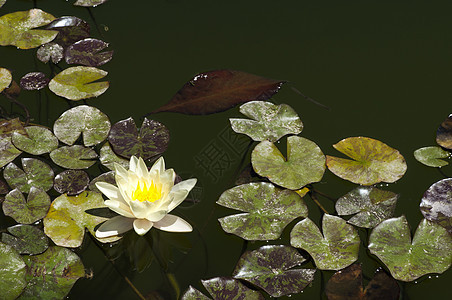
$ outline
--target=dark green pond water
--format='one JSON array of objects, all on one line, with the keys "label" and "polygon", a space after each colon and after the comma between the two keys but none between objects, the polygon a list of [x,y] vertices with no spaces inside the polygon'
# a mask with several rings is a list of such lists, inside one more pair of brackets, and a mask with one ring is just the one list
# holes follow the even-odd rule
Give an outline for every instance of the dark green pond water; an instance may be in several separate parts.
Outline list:
[{"label": "dark green pond water", "polygon": [[[113,122],[132,117],[139,121],[144,114],[165,104],[185,82],[200,72],[218,69],[232,69],[288,81],[273,98],[276,103],[288,103],[298,112],[304,124],[302,135],[316,142],[325,154],[339,155],[331,146],[343,138],[354,136],[368,136],[379,140],[399,150],[407,161],[408,171],[402,179],[383,188],[400,194],[395,216],[405,215],[414,231],[422,217],[418,207],[423,193],[433,183],[443,178],[437,169],[427,167],[414,160],[413,151],[424,146],[435,145],[435,133],[438,126],[452,111],[451,91],[452,65],[452,3],[448,1],[341,1],[267,0],[231,1],[186,0],[110,1],[91,10],[98,25],[99,32],[87,9],[72,6],[72,1],[39,0],[36,6],[58,17],[73,15],[88,21],[92,28],[92,36],[107,41],[115,52],[113,60],[101,68],[109,72],[110,88],[100,97],[87,100],[87,104],[97,107],[107,114]],[[189,116],[171,113],[162,113],[150,116],[169,127],[172,142],[164,155],[167,165],[187,177],[197,177],[201,203],[175,210],[197,229],[187,236],[193,246],[186,255],[174,250],[173,263],[169,262],[182,294],[190,284],[202,290],[200,280],[220,276],[230,276],[244,248],[253,250],[267,242],[243,243],[242,239],[223,232],[217,219],[233,212],[215,204],[222,192],[233,186],[242,154],[231,154],[232,160],[222,171],[201,168],[195,161],[211,144],[220,145],[220,151],[232,153],[221,137],[229,125],[228,118],[240,116],[237,108],[225,112],[206,116]],[[124,273],[145,296],[153,291],[169,289],[157,261],[141,273],[131,270],[127,257],[118,258],[116,270],[95,244],[86,238],[84,246],[76,251],[95,276],[91,279],[79,279],[69,295],[69,299],[136,299],[134,292],[117,271]],[[449,293],[452,274],[450,270],[441,275],[423,276],[420,283],[401,284],[405,299],[445,299]],[[49,125],[68,107],[68,103],[46,90],[47,97],[42,97],[41,121],[37,113],[37,93],[23,91],[20,100],[29,107],[37,123]],[[19,50],[14,47],[0,47],[0,66],[11,70],[16,81],[28,72],[35,71],[35,50]],[[339,197],[356,187],[327,171],[317,189],[334,197]],[[327,299],[321,289],[333,272],[324,272],[324,278],[317,272],[314,282],[299,295],[293,295],[291,299]],[[33,1],[7,0],[0,14],[33,8]],[[361,250],[360,257],[365,275],[372,277],[378,265]],[[310,218],[319,224],[322,215],[316,205],[307,197]],[[287,244],[294,221],[285,230],[281,239],[267,244]],[[293,91],[291,86],[331,109],[326,109],[307,100]],[[327,210],[334,211],[333,202],[320,199]],[[38,69],[48,73],[49,67],[37,61]],[[445,167],[444,171],[450,175],[452,169]],[[0,224],[5,225],[9,220],[2,220]],[[171,234],[160,234],[162,239]]]}]

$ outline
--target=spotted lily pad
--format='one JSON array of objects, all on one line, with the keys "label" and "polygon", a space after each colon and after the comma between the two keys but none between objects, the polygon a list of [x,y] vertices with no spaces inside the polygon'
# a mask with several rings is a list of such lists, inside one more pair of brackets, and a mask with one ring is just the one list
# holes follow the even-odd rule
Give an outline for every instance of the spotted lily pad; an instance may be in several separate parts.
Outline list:
[{"label": "spotted lily pad", "polygon": [[13,145],[11,140],[11,136],[6,134],[0,134],[0,168],[4,166],[12,161],[22,153],[22,152]]},{"label": "spotted lily pad", "polygon": [[424,194],[420,204],[420,209],[425,218],[433,222],[437,223],[448,230],[449,233],[452,233],[452,178],[446,178],[435,183],[431,186],[429,188]]},{"label": "spotted lily pad", "polygon": [[95,185],[96,182],[106,182],[111,184],[116,185],[115,174],[115,172],[114,171],[110,171],[102,174],[93,179],[89,184],[89,190],[98,192],[100,193],[101,192]]},{"label": "spotted lily pad", "polygon": [[117,163],[127,169],[129,166],[129,160],[125,159],[121,157],[117,156],[111,148],[110,144],[107,142],[101,147],[100,151],[99,156],[100,163],[111,170],[115,170],[114,164]]},{"label": "spotted lily pad", "polygon": [[387,267],[394,278],[401,281],[412,281],[428,273],[442,273],[450,267],[452,260],[452,236],[448,233],[446,229],[437,224],[424,219],[420,222],[412,240],[408,223],[405,217],[401,217],[389,219],[384,221],[374,228],[370,235],[368,248],[372,254],[376,255]]},{"label": "spotted lily pad", "polygon": [[[85,210],[97,208],[105,208],[104,201],[101,194],[96,192],[86,192],[86,191],[76,196],[68,196],[64,194],[59,196],[53,201],[49,211],[44,219],[44,231],[52,240],[57,245],[67,247],[78,247],[82,244],[85,232],[85,227],[95,237],[94,227],[107,219],[86,213]],[[112,237],[108,238],[97,239],[104,243],[116,241],[120,237]]]},{"label": "spotted lily pad", "polygon": [[400,152],[377,140],[365,137],[351,137],[342,140],[332,146],[337,150],[342,153],[351,158],[353,160],[329,156],[327,154],[327,165],[330,171],[339,177],[357,184],[366,185],[372,185],[381,182],[393,183],[402,177],[406,171],[407,167],[404,157],[400,153]]},{"label": "spotted lily pad", "polygon": [[206,296],[198,290],[193,287],[190,285],[186,292],[183,294],[181,299],[184,300],[210,300],[212,299]]},{"label": "spotted lily pad", "polygon": [[238,133],[242,133],[247,135],[255,141],[259,141],[268,140],[272,142],[275,142],[285,135],[290,134],[297,134],[301,132],[303,128],[303,125],[297,113],[289,106],[285,104],[276,105],[270,102],[258,101],[252,101],[244,104],[240,107],[240,112],[252,119],[230,119],[231,125],[233,130]]},{"label": "spotted lily pad", "polygon": [[88,147],[91,146],[96,145],[103,141],[107,138],[111,125],[108,116],[106,115],[97,108],[85,105],[80,105],[66,111],[55,121],[53,130],[58,139],[64,143],[71,145],[79,138],[82,133],[83,137],[84,145]]},{"label": "spotted lily pad", "polygon": [[291,136],[287,138],[287,158],[286,160],[276,146],[270,141],[263,141],[258,144],[252,152],[251,160],[255,172],[261,176],[266,177],[274,183],[286,188],[295,190],[301,188],[307,184],[320,181],[323,176],[325,169],[325,157],[319,147],[313,142],[305,138],[297,136]]},{"label": "spotted lily pad", "polygon": [[4,15],[0,17],[0,32],[2,33],[0,36],[0,45],[2,46],[11,45],[16,46],[21,49],[27,49],[39,47],[41,45],[51,41],[57,36],[58,32],[53,30],[35,29],[34,28],[40,27],[50,23],[55,17],[39,9],[32,9],[28,11],[19,11]]},{"label": "spotted lily pad", "polygon": [[284,228],[297,217],[306,217],[308,214],[308,209],[302,198],[296,192],[289,190],[282,190],[269,183],[260,182],[240,185],[225,191],[220,197],[217,204],[244,212],[244,213],[224,217],[219,219],[219,221],[224,231],[237,235],[246,240],[270,240],[277,239],[281,234]]},{"label": "spotted lily pad", "polygon": [[168,146],[169,140],[169,131],[164,125],[156,121],[145,118],[139,131],[139,133],[133,118],[129,118],[118,122],[112,126],[108,138],[111,146],[116,154],[124,157],[129,158],[133,155],[147,159],[151,157],[164,152]]},{"label": "spotted lily pad", "polygon": [[279,297],[284,295],[288,295],[301,292],[306,286],[314,280],[315,269],[309,269],[293,268],[302,264],[307,259],[299,254],[297,250],[291,247],[282,245],[268,245],[253,251],[249,251],[244,253],[239,260],[233,272],[233,277],[237,279],[243,279],[263,289],[273,297]]},{"label": "spotted lily pad", "polygon": [[86,169],[93,165],[96,161],[97,155],[95,151],[90,148],[84,147],[80,145],[75,145],[71,146],[64,146],[54,150],[50,153],[50,157],[54,163],[64,168],[69,169]]},{"label": "spotted lily pad", "polygon": [[78,0],[73,4],[76,6],[90,7],[94,7],[98,5],[102,4],[108,1],[109,0]]},{"label": "spotted lily pad", "polygon": [[109,73],[94,67],[78,66],[76,67],[71,67],[64,70],[55,76],[49,83],[49,89],[57,95],[67,99],[76,101],[78,100],[96,97],[102,94],[109,88],[109,81],[97,82],[93,82],[103,78]]},{"label": "spotted lily pad", "polygon": [[313,258],[318,269],[325,270],[339,270],[348,266],[357,260],[360,241],[357,231],[353,226],[346,223],[346,221],[338,217],[327,214],[324,214],[322,224],[323,235],[313,221],[307,218],[296,224],[292,230],[290,236],[290,242],[292,246],[303,249],[309,253]]},{"label": "spotted lily pad", "polygon": [[392,217],[393,215],[398,197],[398,195],[392,192],[370,187],[361,186],[355,189],[338,199],[335,206],[336,210],[339,215],[347,215],[356,214],[347,221],[349,223],[359,227],[369,228],[373,228],[384,220]]},{"label": "spotted lily pad", "polygon": [[3,174],[5,179],[8,183],[10,187],[19,189],[22,193],[29,193],[31,187],[39,187],[45,191],[49,191],[53,187],[53,183],[54,173],[51,167],[45,163],[37,159],[31,158],[23,158],[21,159],[23,170],[19,168],[13,163],[8,164],[5,168]]},{"label": "spotted lily pad", "polygon": [[11,84],[12,80],[12,75],[10,71],[8,69],[0,67],[0,92],[1,92]]},{"label": "spotted lily pad", "polygon": [[50,29],[58,31],[58,35],[53,42],[54,42],[64,48],[66,48],[77,41],[81,40],[90,36],[90,28],[89,24],[85,21],[81,19],[74,16],[63,16],[56,19],[49,24],[45,29]]},{"label": "spotted lily pad", "polygon": [[448,165],[448,161],[441,160],[441,158],[447,158],[451,156],[449,152],[444,150],[440,147],[434,146],[430,146],[432,147],[426,147],[420,148],[415,151],[414,150],[414,155],[415,159],[425,165],[432,167],[440,167]]},{"label": "spotted lily pad", "polygon": [[11,139],[15,147],[25,152],[35,155],[40,155],[45,153],[49,153],[58,147],[58,140],[51,131],[44,127],[38,126],[29,126],[24,128],[27,134],[28,135],[24,135],[18,132],[13,132]]},{"label": "spotted lily pad", "polygon": [[2,233],[2,242],[10,245],[17,251],[22,254],[26,254],[33,255],[39,254],[45,251],[48,247],[48,239],[44,232],[36,227],[35,226],[19,224],[11,227],[7,228],[8,233]]},{"label": "spotted lily pad", "polygon": [[108,62],[112,59],[113,55],[113,51],[99,52],[108,47],[108,43],[104,42],[104,41],[92,38],[87,38],[82,40],[78,41],[71,45],[66,49],[65,56],[66,63],[71,64],[76,64],[94,67],[100,66]]},{"label": "spotted lily pad", "polygon": [[48,63],[50,60],[55,64],[59,63],[63,57],[64,48],[60,45],[56,43],[53,42],[42,45],[37,51],[37,57],[40,61],[44,63]]},{"label": "spotted lily pad", "polygon": [[30,72],[23,76],[20,81],[20,85],[22,89],[31,91],[34,90],[40,90],[47,86],[48,82],[49,83],[50,79],[48,79],[44,73],[40,72]]},{"label": "spotted lily pad", "polygon": [[55,177],[54,188],[57,192],[62,193],[60,194],[66,193],[71,196],[76,195],[84,191],[88,186],[90,180],[88,174],[81,170],[67,170],[60,173]]},{"label": "spotted lily pad", "polygon": [[78,279],[85,276],[85,270],[82,261],[75,253],[68,249],[60,247],[53,246],[48,248],[45,252],[39,255],[31,256],[22,256],[27,266],[27,278],[28,284],[19,299],[65,299],[72,287]]},{"label": "spotted lily pad", "polygon": [[24,261],[17,251],[11,246],[0,242],[0,294],[3,299],[7,300],[11,300],[15,299],[20,295],[27,284],[26,275],[26,265]]},{"label": "spotted lily pad", "polygon": [[45,217],[49,208],[50,204],[50,198],[41,188],[31,187],[27,200],[24,196],[17,188],[11,191],[6,195],[2,206],[4,214],[13,218],[17,222],[23,224],[31,224]]},{"label": "spotted lily pad", "polygon": [[452,149],[452,114],[450,114],[442,123],[439,127],[437,131],[436,141],[440,146],[448,149]]}]

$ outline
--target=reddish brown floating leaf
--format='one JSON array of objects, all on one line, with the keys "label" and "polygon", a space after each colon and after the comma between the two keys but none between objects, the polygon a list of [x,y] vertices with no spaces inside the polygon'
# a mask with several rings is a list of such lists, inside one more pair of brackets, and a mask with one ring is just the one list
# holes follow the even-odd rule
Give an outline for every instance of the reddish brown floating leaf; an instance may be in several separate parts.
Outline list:
[{"label": "reddish brown floating leaf", "polygon": [[439,127],[437,131],[437,135],[436,140],[439,145],[443,147],[448,149],[452,149],[452,114],[450,114]]},{"label": "reddish brown floating leaf", "polygon": [[167,104],[151,112],[151,113],[166,112],[174,112],[191,115],[202,115],[211,114],[227,110],[239,104],[255,100],[267,100],[277,93],[284,81],[270,79],[239,71],[229,70],[216,70],[198,74],[183,86],[173,97]]},{"label": "reddish brown floating leaf", "polygon": [[63,16],[52,21],[45,29],[57,30],[59,33],[53,42],[60,45],[65,48],[74,43],[90,36],[90,27],[88,23],[83,20],[73,16]]},{"label": "reddish brown floating leaf", "polygon": [[101,40],[91,38],[87,38],[76,42],[68,47],[65,53],[65,59],[68,64],[78,64],[87,66],[91,66],[95,67],[100,66],[110,61],[113,55],[113,51],[99,52],[108,47],[109,44]]},{"label": "reddish brown floating leaf", "polygon": [[20,81],[20,85],[23,89],[31,91],[32,90],[39,90],[44,88],[49,83],[50,79],[48,79],[44,73],[40,72],[30,72],[23,76]]}]

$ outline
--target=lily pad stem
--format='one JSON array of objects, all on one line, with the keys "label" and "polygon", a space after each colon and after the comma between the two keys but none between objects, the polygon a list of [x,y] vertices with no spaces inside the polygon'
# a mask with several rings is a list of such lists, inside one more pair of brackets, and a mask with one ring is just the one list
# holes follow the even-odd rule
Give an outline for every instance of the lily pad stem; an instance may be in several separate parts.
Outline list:
[{"label": "lily pad stem", "polygon": [[25,112],[26,116],[25,126],[27,126],[30,120],[30,114],[26,106],[20,102],[15,99],[15,98],[4,92],[1,93],[13,104],[15,104],[22,108],[23,111]]},{"label": "lily pad stem", "polygon": [[321,204],[318,200],[316,196],[315,197],[315,192],[313,191],[312,190],[309,194],[311,198],[325,214],[329,214],[329,213]]}]

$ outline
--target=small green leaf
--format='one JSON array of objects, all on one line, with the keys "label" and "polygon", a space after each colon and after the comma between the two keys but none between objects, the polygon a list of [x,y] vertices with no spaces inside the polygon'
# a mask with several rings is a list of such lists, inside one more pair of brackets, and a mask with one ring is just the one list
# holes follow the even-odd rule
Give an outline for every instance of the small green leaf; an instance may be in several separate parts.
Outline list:
[{"label": "small green leaf", "polygon": [[442,122],[437,131],[436,141],[440,146],[445,148],[448,149],[452,149],[452,114],[451,114]]},{"label": "small green leaf", "polygon": [[54,163],[64,168],[69,169],[86,169],[93,165],[96,161],[97,155],[95,151],[90,148],[84,147],[80,145],[75,145],[71,146],[64,146],[54,150],[50,153],[50,157]]},{"label": "small green leaf", "polygon": [[76,6],[91,7],[95,7],[108,1],[109,0],[78,0],[73,4]]},{"label": "small green leaf", "polygon": [[446,229],[425,219],[420,222],[412,241],[409,227],[405,216],[400,216],[402,217],[385,220],[372,230],[369,240],[368,248],[372,254],[376,255],[388,268],[392,275],[396,280],[407,281],[412,281],[428,273],[442,273],[450,267],[452,260],[452,238],[448,233]]},{"label": "small green leaf", "polygon": [[2,242],[10,245],[17,251],[22,254],[26,254],[33,255],[39,254],[45,251],[48,247],[48,239],[44,232],[36,227],[35,226],[19,224],[11,227],[6,228],[10,234],[4,233],[2,235]]},{"label": "small green leaf", "polygon": [[263,289],[273,297],[279,297],[292,294],[299,293],[309,284],[314,280],[315,269],[307,269],[293,268],[302,264],[307,259],[299,254],[297,250],[291,247],[282,245],[269,245],[261,247],[257,250],[245,252],[239,260],[232,274],[235,279],[243,279]]},{"label": "small green leaf", "polygon": [[186,292],[183,294],[182,299],[183,300],[210,300],[210,298],[201,293],[201,292],[190,285]]},{"label": "small green leaf", "polygon": [[20,295],[27,284],[26,277],[26,265],[24,261],[17,251],[11,246],[0,242],[0,291],[1,299],[7,300],[11,300],[15,299]]},{"label": "small green leaf", "polygon": [[117,156],[111,148],[109,143],[107,141],[101,148],[100,150],[99,159],[102,165],[103,165],[109,169],[114,171],[115,170],[114,165],[116,163],[120,164],[122,166],[127,169],[128,169],[129,165],[129,160],[125,159],[121,157]]},{"label": "small green leaf", "polygon": [[11,137],[11,136],[7,134],[0,134],[0,168],[4,166],[12,161],[22,153],[23,152],[19,150],[12,144]]},{"label": "small green leaf", "polygon": [[222,299],[239,300],[243,299],[252,300],[263,300],[264,298],[259,292],[250,289],[241,283],[237,280],[231,278],[221,277],[216,277],[211,279],[205,280],[201,280],[202,284],[213,298],[214,299]]},{"label": "small green leaf", "polygon": [[452,178],[447,178],[437,182],[430,186],[428,190],[424,194],[420,204],[420,209],[425,218],[440,225],[448,230],[449,233],[452,233]]},{"label": "small green leaf", "polygon": [[83,134],[84,145],[88,147],[93,146],[98,144],[106,139],[110,130],[111,126],[108,116],[95,107],[80,105],[66,111],[55,121],[53,130],[58,139],[64,143],[71,145]]},{"label": "small green leaf", "polygon": [[51,131],[44,127],[38,126],[29,126],[24,128],[27,134],[28,135],[24,135],[18,132],[13,132],[11,139],[15,147],[25,152],[35,155],[39,155],[50,152],[58,147],[58,140]]},{"label": "small green leaf", "polygon": [[218,219],[224,231],[237,235],[246,240],[273,240],[278,238],[281,234],[284,228],[293,220],[298,217],[306,217],[308,214],[308,210],[302,198],[295,192],[288,190],[282,190],[269,183],[260,182],[240,185],[225,191],[220,197],[217,204],[244,212],[244,213],[228,216]]},{"label": "small green leaf", "polygon": [[434,167],[440,167],[448,165],[448,162],[444,161],[439,158],[446,158],[450,157],[451,154],[447,151],[443,150],[441,147],[435,146],[429,146],[431,147],[426,147],[420,148],[415,151],[414,152],[414,156],[416,160],[427,166]]},{"label": "small green leaf", "polygon": [[29,193],[27,200],[25,198],[18,188],[11,191],[6,195],[2,206],[4,214],[13,218],[17,222],[23,224],[31,224],[45,217],[49,208],[50,204],[50,197],[46,194],[44,190],[32,186]]},{"label": "small green leaf", "polygon": [[252,101],[244,104],[240,107],[240,112],[252,119],[230,119],[231,125],[233,130],[238,133],[242,133],[247,135],[255,141],[261,141],[268,140],[272,142],[275,142],[287,134],[299,134],[303,128],[303,124],[295,111],[289,106],[285,104],[276,105],[270,102],[258,101]]},{"label": "small green leaf", "polygon": [[297,136],[291,136],[287,138],[287,161],[275,145],[269,141],[263,141],[258,144],[252,152],[251,160],[255,172],[261,176],[266,177],[274,183],[286,188],[294,190],[299,189],[310,183],[317,182],[322,179],[325,169],[325,157],[319,147],[313,142],[305,138]]},{"label": "small green leaf", "polygon": [[93,67],[79,66],[76,67],[71,67],[64,70],[55,76],[49,83],[49,89],[57,95],[67,99],[76,101],[89,98],[96,97],[102,94],[109,88],[109,81],[99,82],[93,82],[105,77],[108,73],[108,72]]},{"label": "small green leaf", "polygon": [[346,221],[338,217],[326,214],[324,214],[322,224],[323,235],[313,221],[307,218],[296,224],[292,230],[290,236],[290,242],[292,246],[306,250],[313,258],[318,269],[325,270],[339,270],[348,266],[357,260],[360,241],[357,231],[354,227],[346,223]]},{"label": "small green leaf", "polygon": [[81,170],[66,170],[56,175],[54,182],[54,189],[61,194],[66,193],[70,196],[76,195],[84,191],[88,186],[90,180],[88,174]]},{"label": "small green leaf", "polygon": [[31,158],[22,158],[21,160],[23,168],[23,171],[19,168],[13,163],[8,164],[5,168],[3,174],[5,179],[8,183],[10,187],[19,189],[22,193],[29,193],[31,187],[39,187],[45,191],[49,191],[53,187],[53,183],[54,173],[51,167],[45,163],[37,159]]},{"label": "small green leaf", "polygon": [[12,75],[10,71],[8,69],[0,67],[0,94],[5,88],[9,87],[9,86],[12,81]]},{"label": "small green leaf", "polygon": [[339,177],[357,184],[366,185],[372,185],[381,182],[391,183],[397,181],[405,174],[407,167],[404,157],[400,153],[400,152],[377,140],[365,137],[351,137],[342,140],[332,146],[338,151],[353,159],[353,160],[335,157],[327,155],[327,165],[330,171]]}]

